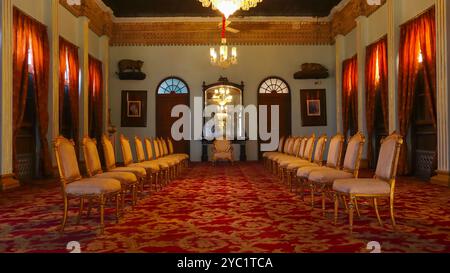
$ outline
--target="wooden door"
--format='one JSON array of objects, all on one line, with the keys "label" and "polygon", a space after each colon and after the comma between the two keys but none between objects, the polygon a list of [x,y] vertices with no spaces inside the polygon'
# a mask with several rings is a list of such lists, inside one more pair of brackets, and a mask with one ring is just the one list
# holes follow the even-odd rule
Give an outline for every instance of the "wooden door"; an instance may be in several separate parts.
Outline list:
[{"label": "wooden door", "polygon": [[37,146],[36,107],[35,92],[33,89],[33,77],[30,73],[28,84],[28,90],[26,102],[26,106],[22,124],[19,130],[15,143],[16,147],[17,173],[18,178],[23,182],[27,182],[38,176],[37,165],[37,153],[38,155]]},{"label": "wooden door", "polygon": [[[158,89],[156,93],[156,137],[172,138],[171,130],[173,123],[179,119],[178,117],[171,117],[172,108],[178,105],[190,105],[190,98],[188,86],[182,79],[175,77],[169,77],[161,82],[158,86]],[[190,140],[182,140],[180,141],[174,141],[174,149],[175,153],[183,153],[190,154]]]},{"label": "wooden door", "polygon": [[412,167],[413,175],[420,179],[428,180],[433,176],[437,166],[436,162],[437,154],[437,132],[432,120],[430,113],[430,107],[427,102],[424,91],[425,87],[423,71],[420,71],[418,77],[416,88],[415,99],[413,111],[411,133],[412,144],[411,142],[412,153],[411,157],[412,161]]},{"label": "wooden door", "polygon": [[[267,127],[269,132],[272,130],[271,117],[271,110],[273,106],[279,106],[279,120],[278,124],[279,130],[279,137],[291,135],[292,130],[291,125],[291,93],[288,84],[282,79],[278,77],[269,77],[263,81],[260,85],[258,93],[258,106],[262,106],[264,105],[268,106],[268,115],[267,119],[268,125]],[[268,142],[260,139],[258,140],[259,152],[259,159],[263,158],[262,157],[261,144]],[[260,118],[258,114],[258,120]],[[258,121],[259,126],[259,120]]]}]

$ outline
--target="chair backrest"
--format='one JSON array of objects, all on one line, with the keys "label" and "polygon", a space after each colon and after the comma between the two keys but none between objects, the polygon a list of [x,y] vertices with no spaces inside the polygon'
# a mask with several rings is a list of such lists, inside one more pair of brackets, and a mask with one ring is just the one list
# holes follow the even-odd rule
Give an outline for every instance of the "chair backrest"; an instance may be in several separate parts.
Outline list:
[{"label": "chair backrest", "polygon": [[396,133],[392,133],[391,135],[385,138],[381,141],[381,145],[375,176],[376,178],[381,179],[387,181],[391,181],[395,180],[401,145],[403,144],[403,137]]},{"label": "chair backrest", "polygon": [[323,155],[327,141],[327,135],[322,135],[318,140],[315,148],[314,155],[314,162],[319,165],[321,166],[323,163]]},{"label": "chair backrest", "polygon": [[127,166],[133,163],[133,156],[130,143],[128,138],[127,138],[123,135],[120,136],[120,140],[122,151],[124,165]]},{"label": "chair backrest", "polygon": [[279,142],[278,151],[278,152],[282,153],[280,152],[283,152],[284,144],[286,139],[285,137],[281,137]]},{"label": "chair backrest", "polygon": [[135,137],[135,146],[136,154],[138,162],[142,162],[145,161],[145,153],[143,143],[140,137],[136,136]]},{"label": "chair backrest", "polygon": [[332,168],[336,168],[336,169],[340,168],[341,163],[341,159],[343,150],[343,146],[345,138],[342,134],[338,133],[333,137],[330,141],[328,152],[327,161],[326,166]]},{"label": "chair backrest", "polygon": [[283,153],[286,154],[288,154],[289,147],[291,142],[293,138],[291,137],[289,137],[285,142],[283,149]]},{"label": "chair backrest", "polygon": [[316,138],[315,134],[312,134],[311,137],[307,138],[306,145],[305,143],[305,148],[303,153],[303,157],[302,157],[304,160],[311,161],[312,159],[313,152],[314,148],[315,138]]},{"label": "chair backrest", "polygon": [[162,142],[160,138],[158,138],[157,141],[158,141],[159,149],[161,157],[164,157],[166,154],[164,152],[163,146]]},{"label": "chair backrest", "polygon": [[308,139],[307,137],[303,137],[301,142],[299,150],[298,157],[303,158],[304,156],[306,145]]},{"label": "chair backrest", "polygon": [[161,137],[161,141],[163,146],[164,155],[169,155],[169,151],[168,146],[166,139],[162,138]]},{"label": "chair backrest", "polygon": [[161,153],[159,143],[159,141],[155,138],[153,141],[154,146],[154,150],[155,156],[156,159],[161,157]]},{"label": "chair backrest", "polygon": [[83,151],[85,162],[87,174],[89,177],[94,176],[103,172],[102,169],[98,151],[97,147],[97,143],[95,139],[92,139],[87,136],[85,136],[82,141]]},{"label": "chair backrest", "polygon": [[116,162],[114,148],[110,140],[106,134],[103,134],[101,139],[104,155],[105,159],[106,169],[109,170],[116,168]]},{"label": "chair backrest", "polygon": [[363,146],[365,142],[365,138],[363,134],[359,131],[358,133],[351,137],[348,143],[347,148],[346,154],[344,160],[343,166],[343,170],[349,172],[353,173],[354,177],[357,178],[358,176],[359,169],[361,157],[362,156]]},{"label": "chair backrest", "polygon": [[54,147],[55,155],[57,161],[62,187],[64,188],[66,183],[70,183],[74,181],[79,180],[82,178],[80,173],[76,155],[74,146],[75,146],[74,140],[69,140],[61,136],[60,136],[55,139],[54,143]]},{"label": "chair backrest", "polygon": [[294,145],[297,138],[298,137],[293,137],[290,142],[288,146],[287,154],[289,155],[293,155],[294,153]]},{"label": "chair backrest", "polygon": [[145,145],[147,153],[148,159],[149,160],[153,160],[154,154],[152,145],[152,141],[151,139],[146,137],[145,140]]},{"label": "chair backrest", "polygon": [[300,149],[302,138],[303,137],[297,137],[294,142],[293,150],[293,154],[291,155],[298,156]]},{"label": "chair backrest", "polygon": [[231,142],[228,140],[215,140],[213,143],[215,151],[221,153],[223,153],[230,152],[232,147]]},{"label": "chair backrest", "polygon": [[167,141],[169,150],[169,154],[174,154],[174,146],[172,140],[169,138],[167,138]]}]

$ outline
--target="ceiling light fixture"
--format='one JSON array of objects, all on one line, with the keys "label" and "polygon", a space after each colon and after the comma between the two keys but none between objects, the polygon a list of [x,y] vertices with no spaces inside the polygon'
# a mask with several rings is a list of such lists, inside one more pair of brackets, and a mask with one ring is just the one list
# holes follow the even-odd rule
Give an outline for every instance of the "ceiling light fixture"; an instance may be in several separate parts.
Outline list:
[{"label": "ceiling light fixture", "polygon": [[225,23],[226,19],[223,15],[222,34],[221,45],[219,49],[219,57],[215,48],[210,48],[210,58],[211,64],[216,65],[222,68],[227,68],[231,65],[237,64],[237,51],[236,47],[232,47],[231,52],[231,56],[229,56],[228,51],[229,51],[226,38],[225,36],[226,30],[226,25]]},{"label": "ceiling light fixture", "polygon": [[213,9],[217,9],[218,10],[224,15],[227,20],[229,16],[230,16],[237,11],[241,9],[245,11],[249,10],[249,9],[257,6],[262,0],[198,0],[202,3],[203,7],[208,7],[212,6]]}]

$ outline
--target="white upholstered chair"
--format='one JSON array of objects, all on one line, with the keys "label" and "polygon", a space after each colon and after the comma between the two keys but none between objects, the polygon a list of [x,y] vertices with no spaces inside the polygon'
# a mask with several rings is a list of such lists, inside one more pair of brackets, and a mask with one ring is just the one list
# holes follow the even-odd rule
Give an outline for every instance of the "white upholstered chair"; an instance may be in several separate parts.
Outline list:
[{"label": "white upholstered chair", "polygon": [[271,169],[272,166],[270,160],[267,158],[271,155],[278,153],[282,153],[286,137],[281,137],[279,141],[278,148],[276,151],[268,152],[263,153],[262,158],[263,156],[263,163],[266,169],[268,169],[269,171],[273,171]]},{"label": "white upholstered chair", "polygon": [[74,142],[61,136],[54,139],[54,149],[59,171],[64,204],[64,212],[61,227],[61,232],[63,232],[67,221],[69,201],[70,198],[79,198],[80,202],[79,213],[77,222],[79,223],[82,216],[84,200],[88,199],[92,202],[98,199],[100,210],[100,232],[103,233],[104,229],[104,207],[107,199],[111,198],[116,200],[116,219],[119,220],[120,197],[122,190],[120,181],[112,178],[82,178],[80,173],[74,146],[75,146]]},{"label": "white upholstered chair", "polygon": [[365,141],[365,136],[359,132],[351,137],[348,143],[342,169],[341,170],[325,168],[311,172],[308,177],[308,181],[311,193],[311,205],[314,209],[314,196],[315,192],[321,193],[322,199],[322,209],[325,214],[325,203],[327,194],[331,193],[333,182],[338,179],[358,178],[360,162]]},{"label": "white upholstered chair", "polygon": [[162,188],[162,184],[163,178],[168,179],[168,175],[169,167],[168,165],[161,162],[153,159],[153,152],[147,149],[147,154],[148,156],[146,160],[144,147],[144,143],[140,137],[135,136],[135,147],[137,158],[139,164],[146,165],[146,170],[150,171],[152,175],[152,183],[157,191],[158,185]]},{"label": "white upholstered chair", "polygon": [[[314,171],[323,170],[324,168],[333,169],[340,169],[340,160],[342,155],[344,140],[345,139],[343,135],[339,133],[332,138],[331,138],[328,150],[328,154],[326,164],[325,166],[322,166],[322,162],[318,162],[315,156],[315,162],[309,165],[298,168],[296,172],[297,184],[300,185],[301,191],[300,193],[303,200],[304,196],[304,189],[308,179],[310,173]],[[317,147],[316,150],[317,153]]]},{"label": "white upholstered chair", "polygon": [[103,172],[101,164],[97,147],[97,143],[95,139],[92,139],[87,136],[83,138],[82,144],[87,174],[88,177],[97,178],[110,178],[118,180],[121,182],[122,192],[122,209],[123,211],[125,197],[125,193],[128,189],[131,194],[132,198],[131,198],[133,206],[136,202],[136,189],[139,181],[135,174],[131,172]]},{"label": "white upholstered chair", "polygon": [[385,198],[389,199],[390,215],[393,227],[395,228],[394,203],[394,192],[396,179],[397,168],[400,150],[403,140],[402,136],[396,133],[394,133],[382,140],[376,171],[373,179],[343,179],[335,180],[332,188],[335,193],[334,197],[335,201],[335,215],[334,213],[335,225],[337,221],[339,202],[340,197],[344,196],[349,198],[348,210],[349,218],[350,232],[352,232],[353,226],[353,212],[356,205],[356,198],[372,198],[377,218],[380,225],[383,225],[378,210],[378,199]]},{"label": "white upholstered chair", "polygon": [[280,152],[274,152],[267,155],[267,159],[269,166],[270,164],[270,169],[273,174],[276,175],[278,174],[278,166],[277,166],[275,161],[274,160],[280,156],[286,155],[292,146],[295,139],[292,137],[287,137],[284,141],[283,145],[282,146],[282,151]]},{"label": "white upholstered chair", "polygon": [[107,171],[110,172],[130,172],[134,174],[138,179],[142,185],[147,179],[147,173],[145,169],[146,168],[138,167],[133,167],[129,166],[125,167],[117,167],[116,164],[115,153],[114,148],[109,138],[104,134],[101,139],[102,143],[105,161],[105,166]]},{"label": "white upholstered chair", "polygon": [[212,159],[213,165],[215,165],[217,161],[229,161],[232,165],[234,162],[234,156],[233,147],[230,140],[216,140],[213,142],[212,153]]}]

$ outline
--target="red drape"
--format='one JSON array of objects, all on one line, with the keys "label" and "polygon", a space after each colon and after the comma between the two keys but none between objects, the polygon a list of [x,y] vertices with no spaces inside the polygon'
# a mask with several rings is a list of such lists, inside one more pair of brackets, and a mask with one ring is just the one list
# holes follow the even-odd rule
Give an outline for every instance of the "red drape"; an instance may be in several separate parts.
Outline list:
[{"label": "red drape", "polygon": [[[343,130],[343,134],[346,135],[351,128],[356,129],[358,125],[358,87],[357,74],[358,70],[357,63],[357,56],[356,56],[343,62],[342,99],[342,110]],[[349,132],[352,134],[353,132]]]},{"label": "red drape", "polygon": [[26,101],[28,89],[28,51],[32,49],[33,59],[33,83],[36,100],[36,114],[39,124],[39,135],[41,147],[40,154],[40,161],[43,175],[48,176],[52,175],[51,166],[51,161],[47,136],[49,122],[48,103],[49,75],[49,47],[48,36],[46,26],[33,19],[22,12],[18,9],[14,7],[13,14],[13,28],[14,32],[13,59],[13,159],[14,171],[17,172],[16,147],[16,138],[21,127],[25,111]]},{"label": "red drape", "polygon": [[[401,27],[401,34],[400,51],[398,104],[398,114],[400,134],[406,138],[410,126],[415,96],[415,90],[418,73],[420,67],[419,58],[420,52],[423,57],[423,64],[425,84],[425,93],[428,104],[431,106],[429,110],[436,127],[436,108],[435,104],[436,84],[436,45],[435,41],[436,37],[435,22],[435,9],[434,7],[429,10],[419,17]],[[400,154],[398,170],[398,175],[404,175],[409,173],[407,149],[407,145],[404,141]]]},{"label": "red drape", "polygon": [[72,123],[72,134],[74,137],[74,141],[78,146],[79,142],[79,68],[78,47],[60,37],[59,43],[60,53],[60,65],[59,92],[60,125],[62,121],[63,123],[62,115],[64,107],[64,102],[65,76],[66,70],[68,67],[69,75],[68,73],[69,89],[70,107]]},{"label": "red drape", "polygon": [[[373,147],[374,143],[375,111],[381,110],[383,113],[383,120],[385,128],[388,130],[389,126],[388,109],[388,75],[387,52],[387,37],[384,37],[379,41],[371,45],[366,48],[366,66],[365,73],[366,95],[366,120],[368,139],[368,154],[369,166],[374,166],[374,156]],[[382,109],[375,109],[377,92],[380,92],[381,102]]]},{"label": "red drape", "polygon": [[103,130],[103,122],[102,118],[103,104],[103,96],[102,91],[103,89],[102,64],[103,63],[91,56],[89,56],[89,134],[91,138],[96,138],[99,144]]}]

